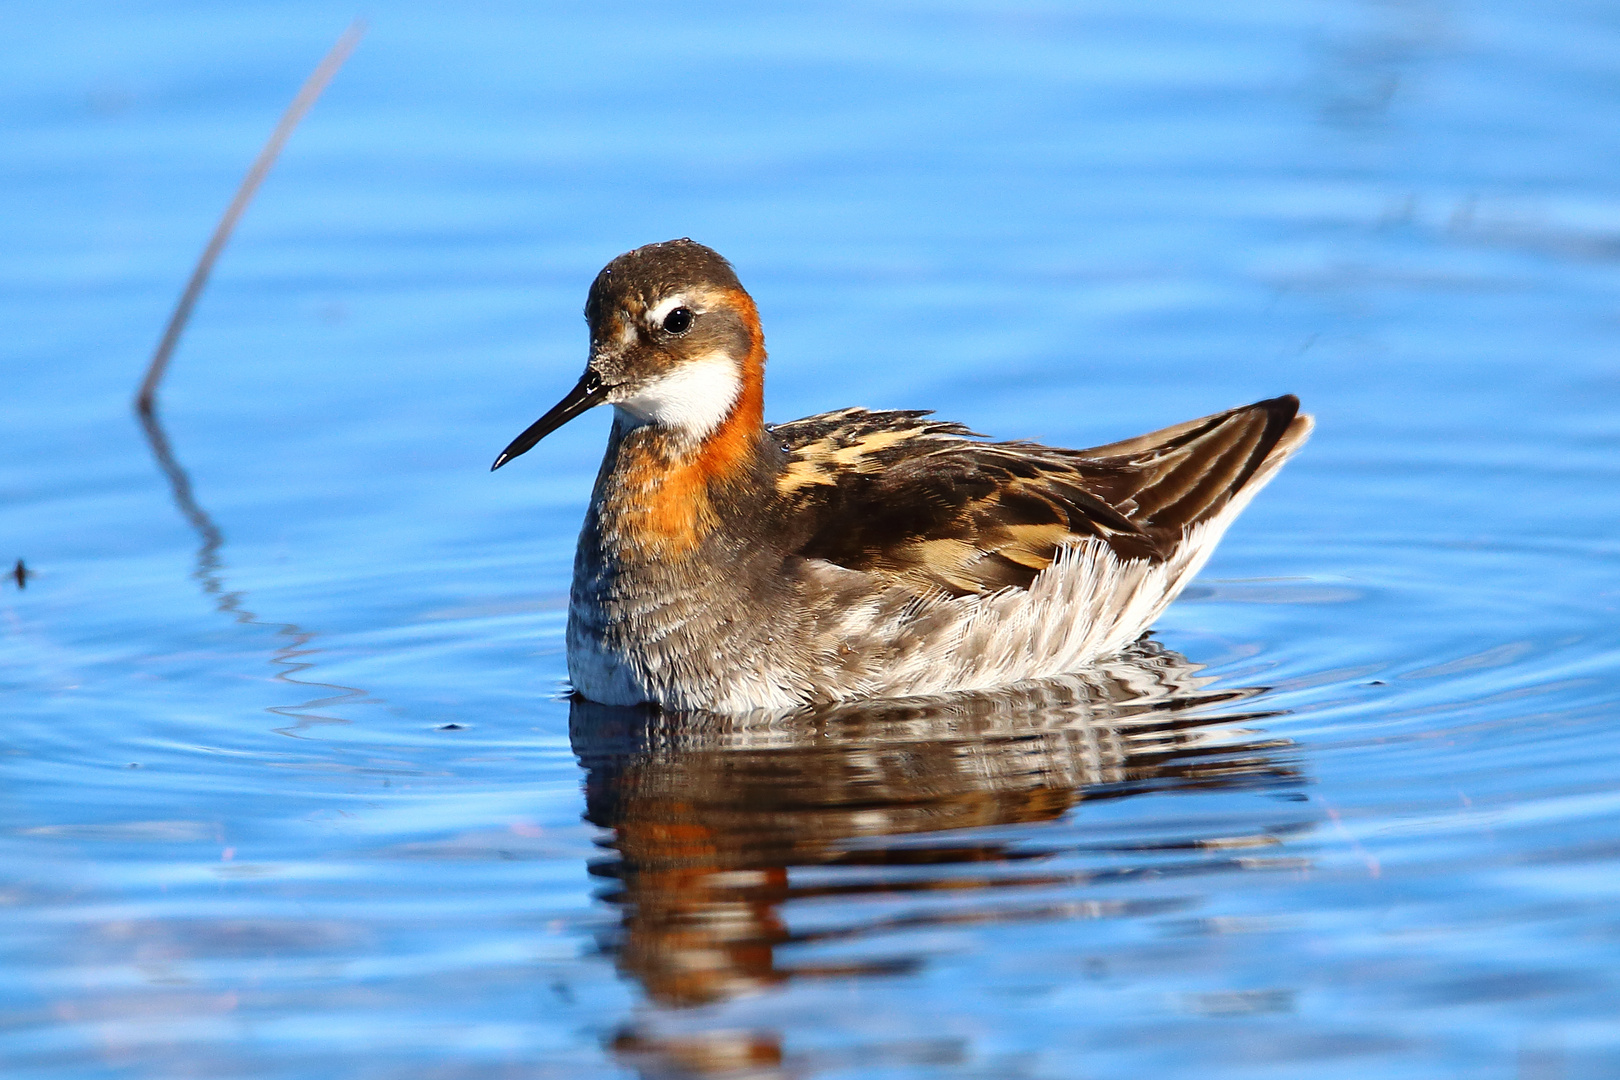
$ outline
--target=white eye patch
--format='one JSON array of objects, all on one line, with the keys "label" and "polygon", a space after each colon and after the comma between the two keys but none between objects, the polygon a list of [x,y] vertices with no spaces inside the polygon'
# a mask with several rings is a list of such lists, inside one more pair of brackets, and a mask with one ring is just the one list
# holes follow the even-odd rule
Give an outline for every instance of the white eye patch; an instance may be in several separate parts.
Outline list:
[{"label": "white eye patch", "polygon": [[[664,321],[671,312],[682,306],[693,307],[684,294],[678,294],[664,299],[647,311],[645,317],[648,324],[654,327],[661,327]],[[693,308],[694,312],[698,312],[698,308]]]},{"label": "white eye patch", "polygon": [[727,352],[717,350],[689,361],[638,389],[633,396],[613,402],[618,408],[643,424],[654,424],[677,431],[692,439],[702,439],[715,429],[729,414],[740,392],[741,382],[736,362]]}]

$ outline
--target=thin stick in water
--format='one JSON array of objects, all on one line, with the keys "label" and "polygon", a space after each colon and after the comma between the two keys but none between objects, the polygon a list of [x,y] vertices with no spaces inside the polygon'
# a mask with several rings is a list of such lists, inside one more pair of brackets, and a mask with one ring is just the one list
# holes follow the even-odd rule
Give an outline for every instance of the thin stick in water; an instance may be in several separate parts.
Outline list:
[{"label": "thin stick in water", "polygon": [[365,20],[356,20],[343,34],[304,83],[265,144],[220,220],[200,258],[170,318],[146,372],[135,401],[136,410],[143,416],[152,415],[155,406],[156,393],[174,350],[216,262],[240,218],[273,165],[293,131],[358,44],[366,29]]},{"label": "thin stick in water", "polygon": [[[268,711],[297,720],[294,725],[274,730],[290,736],[314,724],[345,723],[341,718],[312,711],[339,703],[353,703],[370,700],[366,690],[295,677],[314,667],[308,645],[315,635],[294,624],[266,622],[244,607],[245,593],[227,589],[220,552],[226,536],[195,497],[190,478],[174,454],[155,409],[155,395],[170,358],[214,264],[237,223],[291,133],[356,46],[366,27],[359,19],[341,37],[299,91],[246,176],[203,253],[169,321],[135,401],[136,410],[148,443],[170,486],[174,502],[200,539],[193,576],[218,609],[234,616],[239,623],[274,628],[286,641],[277,647],[270,660],[280,668],[275,677],[284,682],[329,692],[300,705],[274,707]],[[13,573],[21,586],[28,572],[20,559]]]}]

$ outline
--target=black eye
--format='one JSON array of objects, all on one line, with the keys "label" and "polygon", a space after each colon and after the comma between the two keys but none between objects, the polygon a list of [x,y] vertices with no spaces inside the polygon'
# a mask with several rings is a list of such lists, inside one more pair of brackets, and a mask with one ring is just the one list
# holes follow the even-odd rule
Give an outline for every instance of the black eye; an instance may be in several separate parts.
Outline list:
[{"label": "black eye", "polygon": [[663,329],[670,334],[677,335],[684,333],[690,328],[695,314],[687,307],[677,307],[666,316],[663,323]]}]

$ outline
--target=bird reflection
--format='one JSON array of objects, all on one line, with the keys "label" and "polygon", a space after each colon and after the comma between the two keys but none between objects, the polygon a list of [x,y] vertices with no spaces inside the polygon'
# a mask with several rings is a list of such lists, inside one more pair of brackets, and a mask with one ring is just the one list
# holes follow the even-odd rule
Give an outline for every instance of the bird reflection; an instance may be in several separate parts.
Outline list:
[{"label": "bird reflection", "polygon": [[[603,947],[658,1007],[708,1006],[795,980],[905,974],[924,962],[919,956],[885,955],[793,964],[783,957],[817,944],[864,942],[904,929],[1152,914],[1180,900],[1084,898],[1085,887],[1146,874],[1207,873],[1241,864],[1220,848],[1246,846],[1244,838],[1155,842],[1150,868],[1118,864],[1083,870],[1043,868],[1055,856],[1077,852],[1005,826],[1052,821],[1085,801],[1174,789],[1297,785],[1301,777],[1284,756],[1291,744],[1242,726],[1267,713],[1210,708],[1254,697],[1256,689],[1214,689],[1187,659],[1145,640],[1125,657],[1082,673],[999,690],[808,709],[791,715],[730,717],[607,707],[576,700],[570,717],[573,748],[586,770],[587,820],[611,830],[611,855],[590,868],[611,883],[602,898],[622,910],[620,926]],[[650,1076],[777,1075],[782,1052],[772,1033],[730,1031],[662,1037],[638,1029],[618,1035],[615,1053]],[[796,931],[782,915],[786,904],[813,898],[852,921]],[[838,904],[840,898],[906,899],[903,914],[892,904]],[[1184,846],[1197,854],[1181,865],[1162,856]],[[930,1044],[916,1051],[935,1061],[942,1048]]]}]

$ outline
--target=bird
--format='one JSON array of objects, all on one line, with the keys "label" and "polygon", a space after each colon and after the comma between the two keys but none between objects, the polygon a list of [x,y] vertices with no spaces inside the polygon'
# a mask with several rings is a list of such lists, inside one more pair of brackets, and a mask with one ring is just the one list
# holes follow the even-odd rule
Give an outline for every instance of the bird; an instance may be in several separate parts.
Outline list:
[{"label": "bird", "polygon": [[609,261],[590,286],[584,311],[591,339],[585,371],[573,389],[507,446],[490,467],[498,470],[564,424],[601,403],[613,406],[613,423],[576,548],[566,633],[567,669],[574,694],[600,704],[722,714],[786,712],[810,706],[985,689],[1074,672],[1118,654],[1137,640],[1200,569],[1232,520],[1307,438],[1314,423],[1293,395],[1278,396],[1113,443],[1079,450],[987,438],[927,411],[848,408],[774,425],[764,422],[765,344],[757,307],[728,261],[706,245],[684,238],[636,248]]}]

